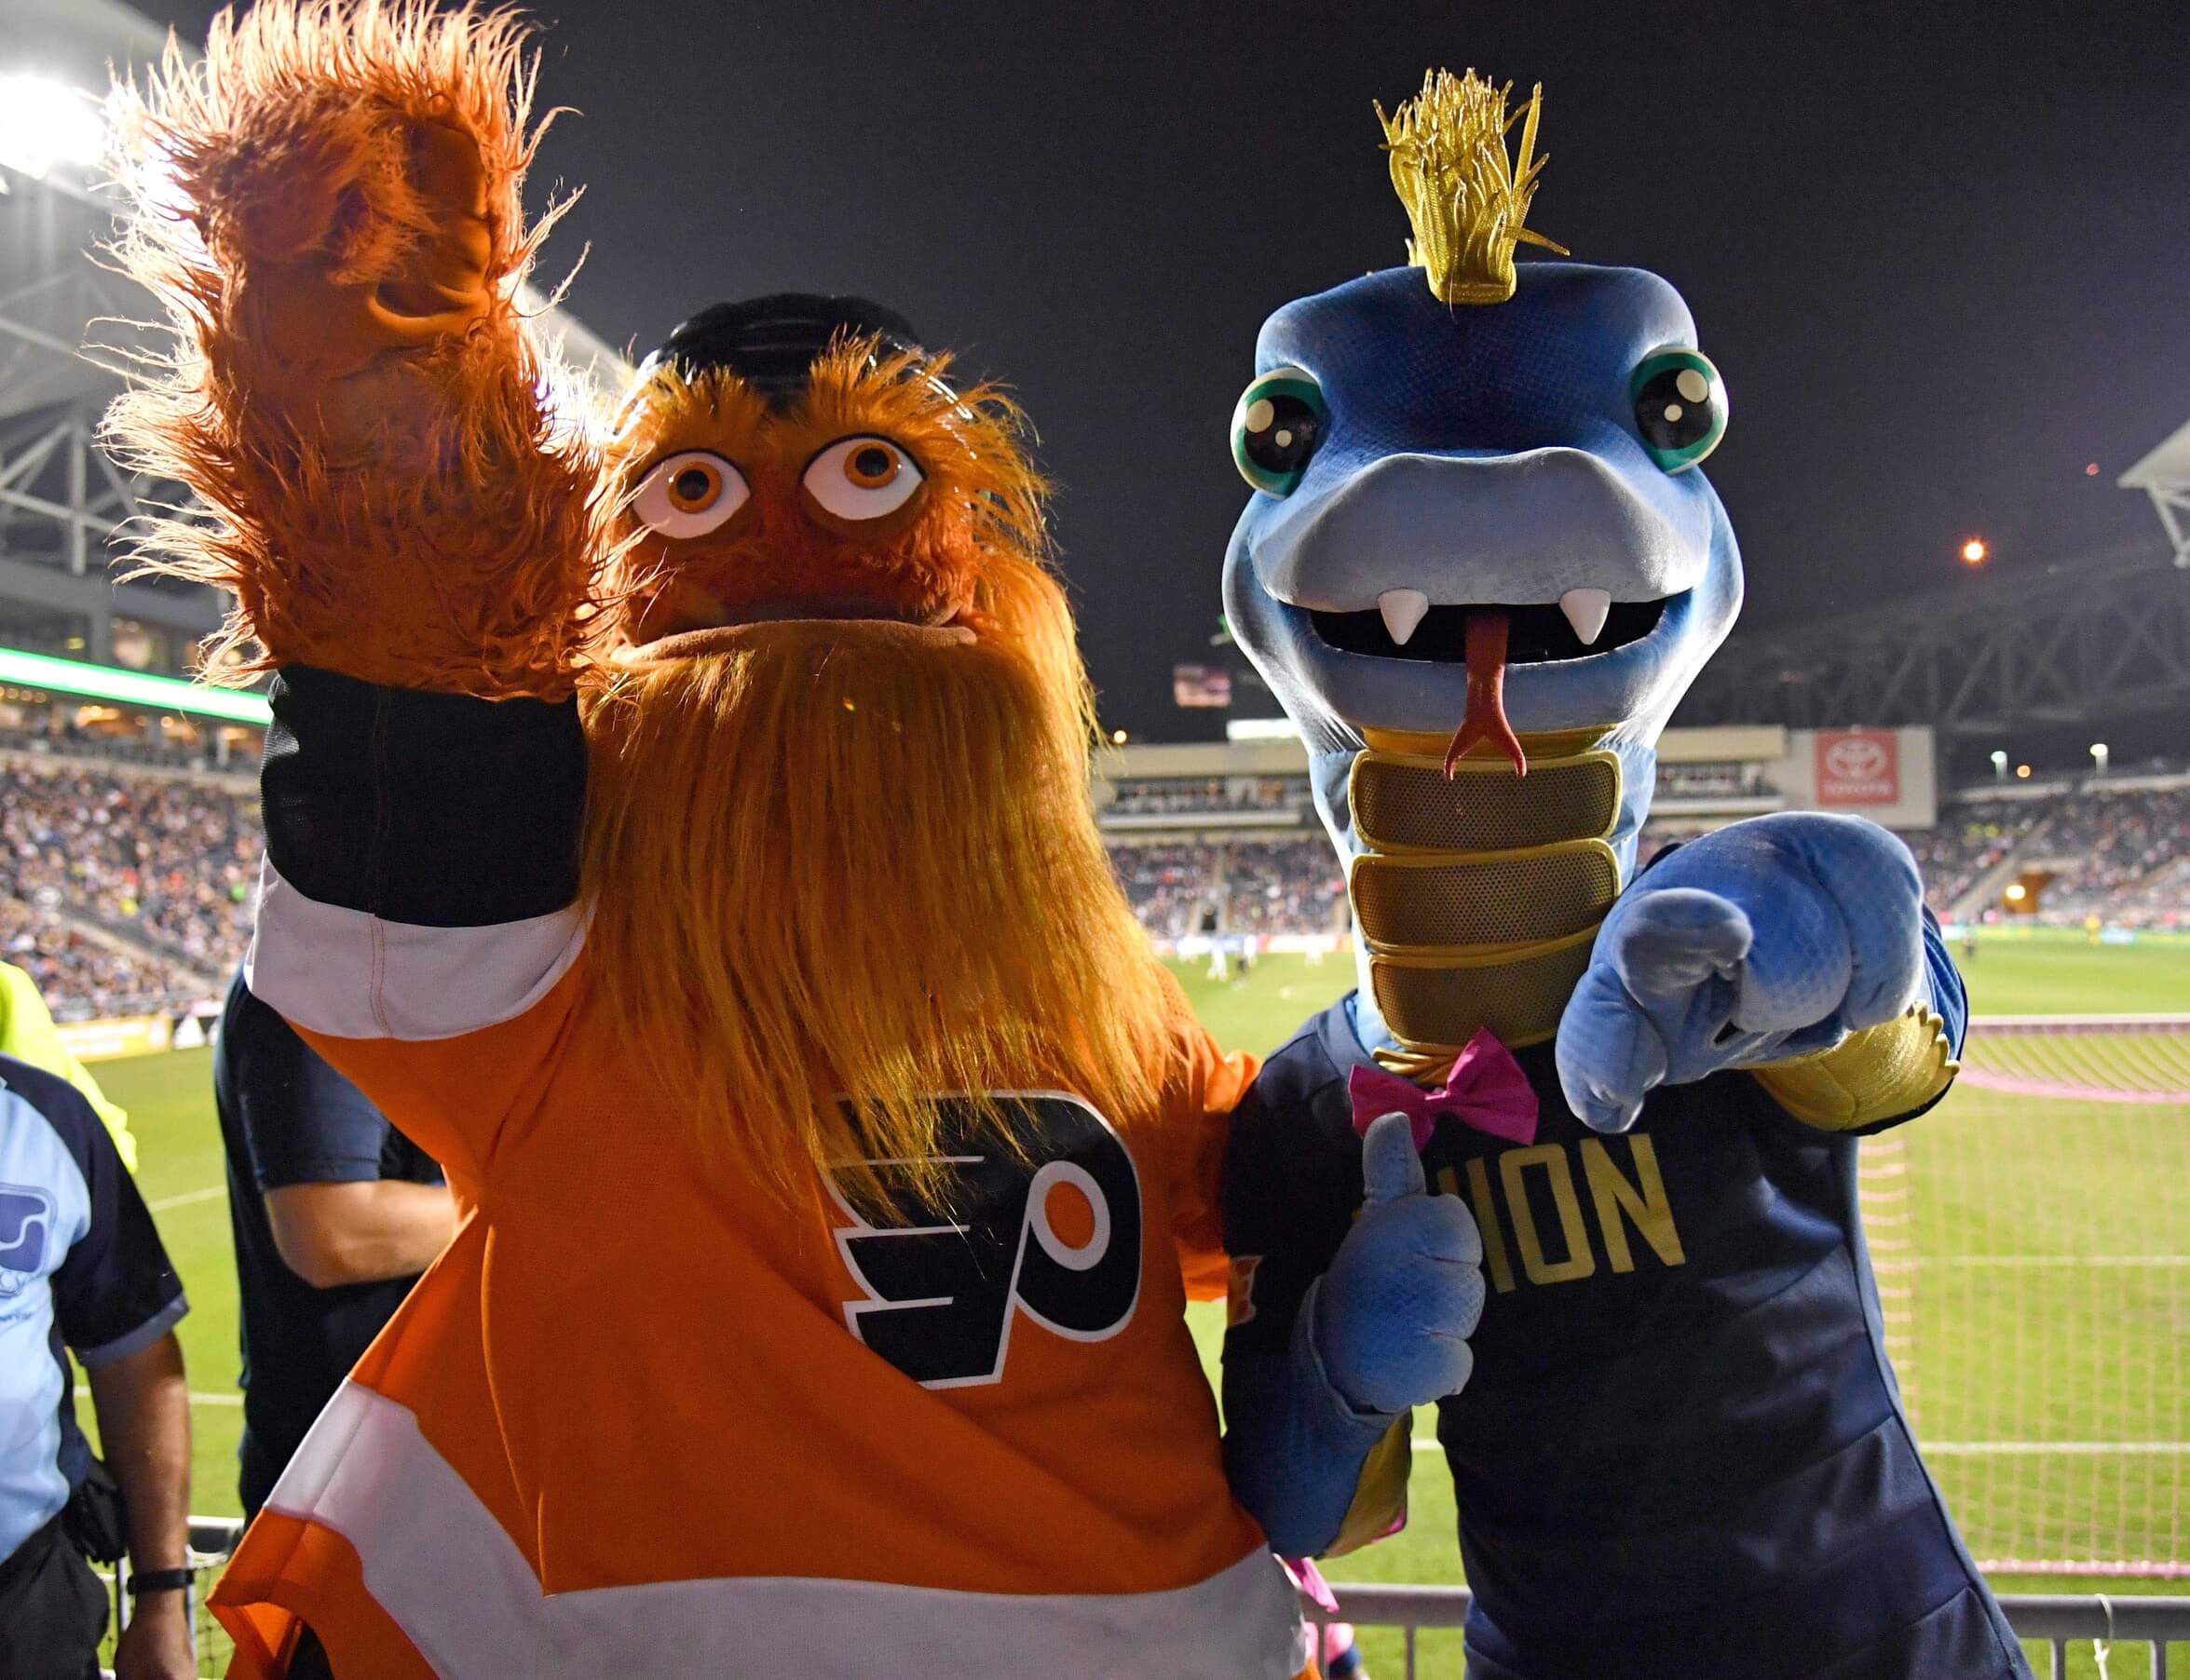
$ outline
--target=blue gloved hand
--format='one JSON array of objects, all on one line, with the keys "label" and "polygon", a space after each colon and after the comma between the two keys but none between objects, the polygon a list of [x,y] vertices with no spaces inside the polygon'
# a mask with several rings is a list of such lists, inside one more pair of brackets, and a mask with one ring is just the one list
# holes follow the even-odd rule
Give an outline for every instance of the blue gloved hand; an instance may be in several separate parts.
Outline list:
[{"label": "blue gloved hand", "polygon": [[1466,1340],[1477,1324],[1485,1297],[1479,1234],[1472,1215],[1456,1196],[1430,1195],[1408,1117],[1394,1113],[1374,1120],[1363,1137],[1364,1206],[1326,1274],[1313,1286],[1312,1346],[1328,1383],[1354,1412],[1394,1416],[1460,1390],[1472,1372],[1473,1355]]},{"label": "blue gloved hand", "polygon": [[1780,813],[1738,822],[1688,843],[1640,874],[1619,900],[1599,930],[1588,968],[1564,1010],[1557,1039],[1557,1066],[1569,1106],[1598,1131],[1624,1131],[1636,1121],[1645,1094],[1660,1084],[1689,1084],[1722,1068],[1764,1065],[1832,1047],[1845,1035],[1896,1018],[1914,1003],[1930,1001],[1924,955],[1921,882],[1911,855],[1897,837],[1867,820],[1816,813]]}]

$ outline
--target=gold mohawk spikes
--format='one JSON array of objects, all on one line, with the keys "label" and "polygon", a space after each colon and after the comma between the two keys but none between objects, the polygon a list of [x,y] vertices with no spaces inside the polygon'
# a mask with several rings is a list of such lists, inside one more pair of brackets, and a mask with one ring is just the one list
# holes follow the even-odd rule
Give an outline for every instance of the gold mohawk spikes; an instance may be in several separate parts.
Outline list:
[{"label": "gold mohawk spikes", "polygon": [[[1517,286],[1513,248],[1523,240],[1565,256],[1567,249],[1523,225],[1545,159],[1532,156],[1541,102],[1540,84],[1521,109],[1507,115],[1512,84],[1497,87],[1469,70],[1460,77],[1443,69],[1427,73],[1421,91],[1387,117],[1378,102],[1393,183],[1413,225],[1408,262],[1423,268],[1432,292],[1449,304],[1491,305],[1510,299]],[[1517,156],[1509,161],[1505,138],[1516,121],[1524,121]]]}]

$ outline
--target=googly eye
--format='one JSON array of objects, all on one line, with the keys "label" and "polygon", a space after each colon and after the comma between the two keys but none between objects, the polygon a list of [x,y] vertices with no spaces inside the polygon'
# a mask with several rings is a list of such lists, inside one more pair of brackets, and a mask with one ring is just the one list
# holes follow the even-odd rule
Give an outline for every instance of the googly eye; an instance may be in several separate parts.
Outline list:
[{"label": "googly eye", "polygon": [[1234,461],[1249,486],[1277,498],[1288,495],[1298,484],[1311,458],[1327,431],[1327,408],[1314,375],[1299,367],[1285,367],[1259,375],[1244,390],[1232,415],[1231,444]]},{"label": "googly eye", "polygon": [[875,436],[856,436],[837,440],[821,451],[809,463],[801,481],[806,491],[824,512],[843,521],[862,522],[880,518],[904,507],[923,482],[923,475],[907,452],[888,439]]},{"label": "googly eye", "polygon": [[673,538],[691,538],[719,530],[746,502],[750,493],[743,476],[731,463],[710,452],[687,451],[667,457],[648,471],[633,500],[633,512],[651,530]]},{"label": "googly eye", "polygon": [[1645,448],[1655,463],[1669,474],[1680,473],[1699,464],[1716,449],[1726,429],[1729,403],[1723,383],[1714,365],[1697,350],[1670,345],[1652,352],[1641,359],[1630,379],[1630,393],[1636,422]]}]

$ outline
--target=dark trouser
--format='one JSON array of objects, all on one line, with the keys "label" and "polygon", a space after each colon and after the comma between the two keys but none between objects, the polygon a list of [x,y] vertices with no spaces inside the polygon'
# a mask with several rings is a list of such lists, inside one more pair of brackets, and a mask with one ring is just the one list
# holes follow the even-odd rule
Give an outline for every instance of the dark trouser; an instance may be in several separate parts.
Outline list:
[{"label": "dark trouser", "polygon": [[97,1647],[107,1625],[108,1608],[104,1587],[64,1534],[58,1515],[0,1563],[0,1680],[97,1680]]}]

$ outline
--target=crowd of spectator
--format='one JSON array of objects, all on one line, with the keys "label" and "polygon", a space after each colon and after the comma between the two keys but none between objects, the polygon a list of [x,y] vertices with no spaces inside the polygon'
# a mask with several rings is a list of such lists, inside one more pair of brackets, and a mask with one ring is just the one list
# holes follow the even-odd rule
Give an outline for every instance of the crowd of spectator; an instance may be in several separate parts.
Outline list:
[{"label": "crowd of spectator", "polygon": [[0,899],[98,923],[157,956],[204,976],[216,976],[234,965],[249,940],[251,895],[264,845],[253,797],[241,790],[186,779],[18,761],[0,767]]},{"label": "crowd of spectator", "polygon": [[84,727],[64,720],[33,725],[0,724],[0,748],[37,754],[92,758],[122,765],[139,765],[159,769],[182,770],[248,769],[257,764],[259,737],[255,731],[244,731],[242,742],[229,746],[226,765],[221,763],[221,743],[211,731],[198,731],[185,737],[151,736],[135,729],[118,732]]},{"label": "crowd of spectator", "polygon": [[[0,938],[7,958],[29,969],[62,1017],[140,1013],[196,999],[238,960],[248,940],[252,896],[264,841],[248,784],[57,759],[50,764],[19,753],[0,764]],[[1948,806],[1932,832],[1907,833],[1935,909],[1948,912],[2011,855],[2055,872],[2040,889],[2041,920],[2137,928],[2190,926],[2190,788],[2109,791],[2088,786],[2050,799],[1981,800]],[[1138,919],[1158,939],[1210,934],[1330,934],[1347,924],[1342,873],[1320,832],[1112,847],[1112,859]],[[1305,779],[1274,777],[1121,784],[1121,807],[1177,812],[1283,808],[1306,800]],[[1652,822],[1638,844],[1642,860],[1694,824]]]},{"label": "crowd of spectator", "polygon": [[2190,854],[2190,789],[2135,789],[2095,796],[2088,788],[2081,796],[2062,801],[2033,851],[2035,860],[2056,872],[2042,888],[2041,917],[2048,921],[2082,922],[2093,915],[2113,926],[2137,927],[2190,922],[2190,874],[2182,866]]},{"label": "crowd of spectator", "polygon": [[1938,824],[1931,831],[1901,834],[1915,856],[1933,910],[1944,915],[2023,842],[2057,806],[2047,800],[1984,800],[1947,806],[1940,811]]},{"label": "crowd of spectator", "polygon": [[0,958],[29,972],[56,1019],[64,1022],[164,1012],[187,1006],[203,996],[206,989],[199,979],[157,957],[89,937],[51,912],[0,898]]},{"label": "crowd of spectator", "polygon": [[1190,816],[1202,813],[1277,812],[1305,809],[1310,804],[1310,787],[1306,777],[1219,777],[1204,779],[1169,779],[1118,781],[1106,811],[1126,816]]},{"label": "crowd of spectator", "polygon": [[1344,885],[1327,841],[1315,838],[1246,839],[1211,844],[1177,843],[1115,847],[1110,855],[1137,917],[1152,936],[1170,940],[1203,933],[1270,935],[1330,932],[1344,927]]}]

